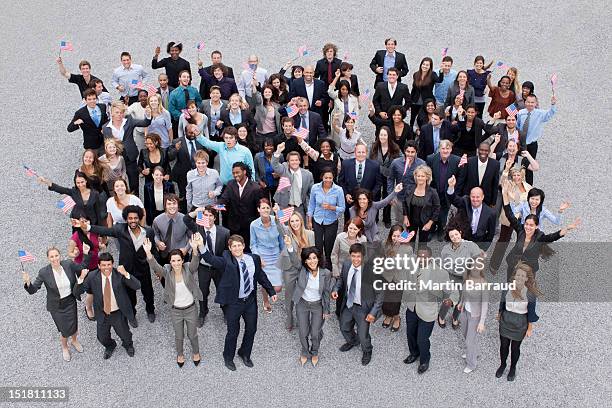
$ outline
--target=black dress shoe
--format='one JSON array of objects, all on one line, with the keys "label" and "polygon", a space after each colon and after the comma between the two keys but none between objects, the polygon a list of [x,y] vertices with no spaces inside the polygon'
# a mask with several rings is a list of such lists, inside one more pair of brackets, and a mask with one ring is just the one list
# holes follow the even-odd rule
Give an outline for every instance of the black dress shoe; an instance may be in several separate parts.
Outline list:
[{"label": "black dress shoe", "polygon": [[179,368],[182,368],[183,367],[185,362],[184,361],[182,362],[177,361],[177,364]]},{"label": "black dress shoe", "polygon": [[103,355],[103,359],[109,359],[112,355],[113,354],[116,347],[117,346],[110,348],[106,348]]},{"label": "black dress shoe", "polygon": [[127,351],[128,356],[133,357],[135,353],[135,350],[133,346],[128,346],[130,347],[126,348],[126,353]]},{"label": "black dress shoe", "polygon": [[133,327],[131,328],[137,328],[138,326],[138,322],[136,317],[135,317],[131,320],[129,320],[129,324]]},{"label": "black dress shoe", "polygon": [[249,367],[250,368],[254,367],[254,365],[251,359],[250,358],[239,353],[238,354],[238,355],[242,360],[245,366]]},{"label": "black dress shoe", "polygon": [[516,376],[516,372],[515,368],[511,367],[507,376],[507,381],[514,381]]},{"label": "black dress shoe", "polygon": [[504,372],[506,368],[506,365],[504,364],[502,365],[500,365],[500,366],[497,370],[495,374],[496,378],[500,378],[502,377]]},{"label": "black dress shoe", "polygon": [[155,313],[151,313],[147,314],[147,317],[150,323],[154,323],[156,319],[156,317]]},{"label": "black dress shoe", "polygon": [[422,374],[426,372],[427,371],[429,367],[428,363],[424,363],[426,364],[420,364],[417,371],[419,373],[417,374]]},{"label": "black dress shoe", "polygon": [[362,365],[365,366],[369,364],[371,360],[372,356],[372,352],[364,352],[362,356]]},{"label": "black dress shoe", "polygon": [[445,328],[446,326],[446,322],[442,323],[440,323],[440,319],[438,316],[437,321],[437,322],[440,328]]},{"label": "black dress shoe", "polygon": [[346,352],[350,350],[354,347],[355,347],[355,344],[349,343],[348,342],[344,344],[339,348],[339,351],[344,352]]},{"label": "black dress shoe", "polygon": [[419,357],[418,355],[410,355],[402,361],[406,364],[411,364],[415,362]]},{"label": "black dress shoe", "polygon": [[194,365],[197,366],[200,364],[201,360],[201,359],[199,360],[193,360]]},{"label": "black dress shoe", "polygon": [[232,371],[236,371],[236,367],[233,361],[231,360],[225,360],[225,365],[228,369]]}]

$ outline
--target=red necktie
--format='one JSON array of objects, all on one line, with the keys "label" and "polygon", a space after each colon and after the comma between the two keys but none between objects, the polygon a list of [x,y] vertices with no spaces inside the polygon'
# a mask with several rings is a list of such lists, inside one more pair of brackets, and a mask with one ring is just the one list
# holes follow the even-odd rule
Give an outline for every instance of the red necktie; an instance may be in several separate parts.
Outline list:
[{"label": "red necktie", "polygon": [[328,71],[327,73],[328,85],[333,81],[332,70],[332,62],[328,62]]}]

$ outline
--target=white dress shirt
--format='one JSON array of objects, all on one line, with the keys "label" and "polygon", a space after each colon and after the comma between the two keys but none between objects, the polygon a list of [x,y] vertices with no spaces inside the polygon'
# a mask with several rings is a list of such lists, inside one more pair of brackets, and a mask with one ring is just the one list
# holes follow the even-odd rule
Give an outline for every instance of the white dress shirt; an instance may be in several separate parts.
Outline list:
[{"label": "white dress shirt", "polygon": [[319,290],[319,272],[317,272],[317,276],[313,278],[313,274],[309,272],[308,277],[307,285],[301,298],[308,302],[316,302],[321,300],[321,296]]},{"label": "white dress shirt", "polygon": [[388,81],[388,91],[391,98],[393,98],[395,92],[397,88],[397,82],[393,87]]},{"label": "white dress shirt", "polygon": [[55,281],[57,287],[60,295],[60,298],[63,299],[68,296],[72,293],[70,282],[61,264],[59,270],[51,269],[53,270],[53,274]]},{"label": "white dress shirt", "polygon": [[305,87],[309,103],[309,106],[312,107],[314,103],[313,99],[314,91],[314,81],[310,84],[305,83]]},{"label": "white dress shirt", "polygon": [[[201,246],[200,245],[199,250],[202,255],[206,250],[207,245],[206,234],[207,231],[210,231],[210,235],[212,243],[213,248],[208,248],[209,252],[214,255],[215,248],[214,248],[216,241],[216,227],[213,223],[213,226],[209,229],[204,229],[203,239],[205,244]],[[201,258],[200,263],[207,266],[212,266],[206,262],[205,262],[203,258]]]},{"label": "white dress shirt", "polygon": [[512,293],[509,289],[506,296],[506,309],[507,311],[519,314],[527,314],[528,310],[527,309],[528,304],[527,295],[527,288],[523,287],[521,291],[521,296],[523,300],[519,299],[515,299]]},{"label": "white dress shirt", "polygon": [[[347,288],[351,287],[352,279],[357,279],[355,285],[355,292],[354,297],[353,304],[357,304],[361,305],[361,266],[357,267],[351,264],[348,275],[347,284]],[[347,290],[348,295],[348,289]]]},{"label": "white dress shirt", "polygon": [[482,180],[484,176],[487,166],[488,162],[488,158],[484,163],[482,161],[478,160],[478,174],[479,184],[482,184]]},{"label": "white dress shirt", "polygon": [[243,185],[242,186],[239,182],[237,183],[239,188],[239,197],[241,197],[245,187],[248,182],[248,179],[245,179],[245,181]]},{"label": "white dress shirt", "polygon": [[107,126],[111,129],[113,136],[117,139],[121,141],[123,141],[124,133],[124,126],[127,120],[124,118],[121,123],[122,124],[118,127],[120,128],[115,128],[112,123],[112,120],[110,120]]}]

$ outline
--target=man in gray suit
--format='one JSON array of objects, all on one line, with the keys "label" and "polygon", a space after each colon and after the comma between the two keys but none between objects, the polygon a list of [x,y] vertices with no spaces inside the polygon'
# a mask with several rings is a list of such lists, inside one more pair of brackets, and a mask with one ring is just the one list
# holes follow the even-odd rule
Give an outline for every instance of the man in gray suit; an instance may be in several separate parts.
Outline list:
[{"label": "man in gray suit", "polygon": [[[337,299],[339,291],[344,294],[341,306],[340,327],[342,334],[346,341],[344,345],[340,347],[340,351],[345,352],[360,344],[363,352],[362,359],[362,365],[367,365],[371,361],[372,351],[371,337],[369,333],[370,324],[374,322],[380,314],[383,301],[383,292],[375,290],[373,284],[372,261],[376,251],[371,254],[366,262],[366,250],[363,244],[358,243],[351,245],[349,251],[351,259],[344,262],[341,273],[331,294],[332,299]],[[353,329],[357,324],[357,334]]]},{"label": "man in gray suit", "polygon": [[305,215],[308,209],[307,207],[310,199],[310,192],[314,182],[313,176],[311,172],[300,167],[300,154],[297,152],[291,152],[287,154],[287,163],[279,163],[281,155],[285,148],[285,143],[280,143],[277,147],[276,151],[273,155],[272,161],[273,171],[283,177],[288,178],[292,186],[279,190],[278,188],[273,198],[279,205],[281,209],[291,206],[305,219]]}]

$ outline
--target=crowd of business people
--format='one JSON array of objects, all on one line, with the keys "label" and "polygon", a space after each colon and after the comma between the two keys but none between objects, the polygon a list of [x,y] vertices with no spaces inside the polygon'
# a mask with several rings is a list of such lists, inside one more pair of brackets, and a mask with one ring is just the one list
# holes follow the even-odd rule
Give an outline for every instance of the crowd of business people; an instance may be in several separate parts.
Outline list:
[{"label": "crowd of business people", "polygon": [[[557,113],[557,97],[551,97],[549,109],[542,109],[532,81],[520,81],[517,67],[497,74],[481,55],[476,57],[472,68],[457,71],[449,54],[437,61],[425,56],[411,75],[406,55],[396,50],[397,41],[389,37],[368,66],[375,75],[373,93],[362,92],[352,64],[339,58],[336,44],[324,44],[319,61],[300,65],[288,62],[276,74],[265,68],[254,54],[240,73],[225,64],[221,51],[212,51],[210,66],[198,59],[199,88],[194,86],[190,62],[182,58],[183,44],[170,42],[164,59],[156,47],[150,69],[164,69],[155,79],[146,67],[133,63],[129,52],[120,53],[121,65],[113,71],[108,89],[92,72],[89,61],[79,62],[80,74],[70,73],[58,57],[59,72],[78,88],[83,101],[68,124],[67,132],[82,131],[84,152],[70,189],[41,176],[38,181],[50,190],[73,198],[72,228],[66,260],[56,247],[47,252],[48,263],[33,282],[24,271],[24,288],[32,295],[45,284],[48,308],[60,334],[63,360],[71,360],[70,348],[83,352],[78,336],[77,302],[85,292],[85,315],[95,321],[104,359],[110,358],[117,346],[109,331],[114,328],[129,356],[136,354],[131,330],[139,326],[137,315],[138,290],[143,296],[147,321],[155,323],[157,315],[153,288],[160,282],[175,334],[178,367],[185,365],[184,336],[188,338],[195,366],[201,361],[198,333],[207,320],[211,282],[225,318],[226,334],[223,353],[225,366],[233,372],[236,353],[249,368],[258,319],[258,283],[265,312],[284,309],[286,330],[298,329],[300,365],[318,365],[324,324],[335,312],[344,341],[339,351],[346,352],[359,345],[364,366],[372,360],[371,326],[382,316],[382,326],[396,333],[401,329],[401,301],[406,305],[405,322],[409,353],[405,364],[418,363],[418,374],[429,370],[430,337],[436,323],[444,329],[449,310],[453,329],[461,328],[465,341],[465,374],[475,370],[489,301],[488,292],[426,289],[408,291],[375,289],[374,281],[484,282],[499,269],[514,232],[517,240],[507,256],[507,279],[518,287],[503,293],[499,309],[500,367],[495,375],[502,376],[511,353],[508,380],[514,380],[522,340],[533,333],[536,298],[541,295],[535,279],[542,253],[551,251],[548,245],[579,225],[579,219],[553,233],[545,234],[540,225],[545,219],[557,225],[570,202],[562,202],[556,215],[544,206],[544,190],[534,187],[533,173],[539,169],[537,154],[545,125]],[[412,272],[394,267],[377,277],[373,270],[377,257],[414,256],[419,266]],[[440,256],[453,262],[448,270],[430,266],[432,240],[446,241]],[[484,259],[495,238],[499,223],[501,230],[489,265],[462,269],[460,259]],[[237,349],[241,318],[244,322],[243,344]],[[374,124],[374,131],[363,125],[366,117]]]}]

